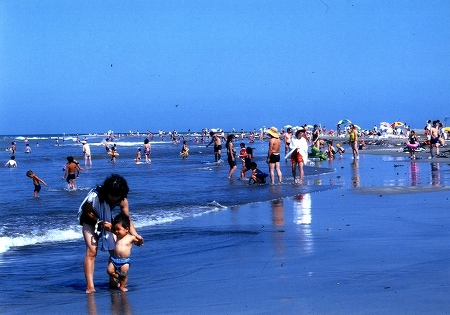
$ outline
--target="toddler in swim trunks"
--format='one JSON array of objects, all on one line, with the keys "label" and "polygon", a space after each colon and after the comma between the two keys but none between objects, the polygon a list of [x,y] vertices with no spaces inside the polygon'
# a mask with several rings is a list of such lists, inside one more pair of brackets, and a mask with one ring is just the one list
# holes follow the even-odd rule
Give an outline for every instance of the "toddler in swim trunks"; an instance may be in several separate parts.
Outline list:
[{"label": "toddler in swim trunks", "polygon": [[128,216],[120,212],[113,220],[112,225],[112,232],[114,233],[116,240],[114,252],[110,259],[107,269],[107,273],[118,281],[118,289],[124,292],[129,291],[126,287],[128,279],[128,273],[130,265],[130,259],[132,244],[139,242],[138,238],[129,233],[130,227],[130,220]]}]

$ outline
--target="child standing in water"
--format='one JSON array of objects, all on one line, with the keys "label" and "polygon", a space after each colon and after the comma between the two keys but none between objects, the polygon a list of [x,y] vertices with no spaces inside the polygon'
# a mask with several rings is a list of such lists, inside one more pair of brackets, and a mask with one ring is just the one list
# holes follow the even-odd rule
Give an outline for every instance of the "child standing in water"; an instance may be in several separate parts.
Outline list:
[{"label": "child standing in water", "polygon": [[137,155],[135,159],[133,160],[137,163],[138,162],[140,162],[141,158],[141,148],[139,148],[141,147],[137,148]]},{"label": "child standing in water", "polygon": [[187,141],[185,140],[184,139],[182,148],[180,152],[180,157],[181,155],[183,159],[186,159],[188,155],[189,149],[187,146]]},{"label": "child standing in water", "polygon": [[30,170],[28,171],[27,171],[26,175],[33,180],[34,188],[34,197],[37,197],[39,192],[40,192],[41,188],[40,182],[46,186],[48,185],[41,179],[37,176]]},{"label": "child standing in water", "polygon": [[125,292],[129,290],[126,287],[128,279],[128,273],[130,265],[130,256],[133,243],[137,243],[140,241],[137,237],[130,234],[130,220],[128,216],[120,212],[113,220],[112,225],[112,231],[114,234],[116,239],[114,253],[110,258],[110,261],[108,265],[107,272],[109,275],[118,280],[119,284],[119,290]]}]

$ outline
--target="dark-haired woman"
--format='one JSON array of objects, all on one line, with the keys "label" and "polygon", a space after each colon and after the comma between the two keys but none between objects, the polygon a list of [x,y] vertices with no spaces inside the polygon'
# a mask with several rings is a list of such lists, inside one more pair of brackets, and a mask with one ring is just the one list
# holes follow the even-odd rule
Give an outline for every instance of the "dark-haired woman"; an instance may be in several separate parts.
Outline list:
[{"label": "dark-haired woman", "polygon": [[[98,186],[90,191],[80,206],[78,213],[78,219],[81,225],[86,246],[86,252],[84,260],[84,270],[87,286],[86,293],[91,293],[95,292],[94,281],[94,265],[99,243],[101,243],[101,250],[113,252],[115,245],[113,235],[111,231],[112,211],[118,205],[121,212],[130,217],[127,196],[129,189],[127,182],[121,175],[113,174],[106,178],[102,186]],[[130,233],[139,239],[138,245],[142,245],[144,241],[142,237],[137,233],[130,218]],[[110,285],[114,284],[111,278]]]},{"label": "dark-haired woman", "polygon": [[233,134],[229,134],[231,135],[228,135],[226,144],[227,154],[227,158],[230,168],[229,174],[228,176],[229,180],[232,176],[237,167],[236,160],[236,152],[234,148],[234,144],[233,143],[235,139],[235,137]]}]

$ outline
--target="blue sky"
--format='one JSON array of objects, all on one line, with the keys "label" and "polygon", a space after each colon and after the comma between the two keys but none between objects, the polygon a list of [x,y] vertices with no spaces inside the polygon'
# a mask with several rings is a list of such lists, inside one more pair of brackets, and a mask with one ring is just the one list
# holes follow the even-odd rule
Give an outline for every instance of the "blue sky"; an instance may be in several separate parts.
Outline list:
[{"label": "blue sky", "polygon": [[116,131],[199,130],[203,128],[244,129],[286,125],[321,124],[333,128],[338,120],[347,118],[364,128],[370,128],[382,121],[403,121],[415,128],[422,128],[427,119],[444,119],[450,112],[450,34],[450,1],[358,1],[354,0],[328,1],[241,1],[90,1],[2,0],[0,8],[0,134],[77,133]]}]

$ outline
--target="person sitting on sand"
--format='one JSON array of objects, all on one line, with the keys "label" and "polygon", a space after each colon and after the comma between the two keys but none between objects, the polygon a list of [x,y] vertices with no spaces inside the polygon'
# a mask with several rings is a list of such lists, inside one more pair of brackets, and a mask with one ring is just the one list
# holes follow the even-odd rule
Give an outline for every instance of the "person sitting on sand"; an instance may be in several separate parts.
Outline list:
[{"label": "person sitting on sand", "polygon": [[339,144],[336,144],[337,151],[339,154],[341,158],[342,156],[345,151],[345,149],[338,143]]},{"label": "person sitting on sand", "polygon": [[366,149],[366,145],[364,139],[362,139],[360,143],[358,148],[360,149],[358,150],[364,150]]},{"label": "person sitting on sand", "polygon": [[266,183],[265,179],[268,175],[257,168],[257,163],[255,162],[251,162],[250,167],[250,168],[252,171],[252,173],[248,183],[250,185],[255,183],[264,184]]},{"label": "person sitting on sand", "polygon": [[107,273],[112,277],[117,280],[119,285],[118,289],[124,292],[129,291],[126,287],[128,279],[128,274],[130,266],[130,258],[132,246],[133,244],[137,244],[141,241],[135,236],[130,234],[130,220],[128,216],[121,212],[113,219],[112,226],[112,231],[115,237],[115,247],[107,268]]},{"label": "person sitting on sand", "polygon": [[334,158],[337,153],[336,149],[333,147],[333,143],[330,139],[328,142],[327,140],[327,150],[325,150],[324,154],[326,155],[328,160],[330,160],[334,159]]}]

